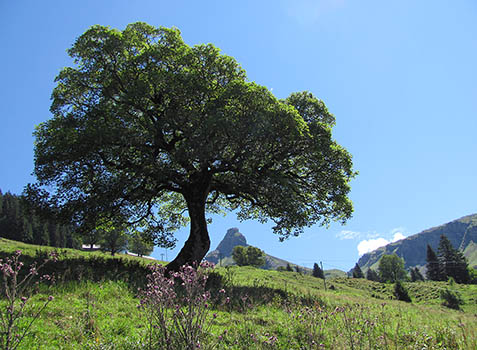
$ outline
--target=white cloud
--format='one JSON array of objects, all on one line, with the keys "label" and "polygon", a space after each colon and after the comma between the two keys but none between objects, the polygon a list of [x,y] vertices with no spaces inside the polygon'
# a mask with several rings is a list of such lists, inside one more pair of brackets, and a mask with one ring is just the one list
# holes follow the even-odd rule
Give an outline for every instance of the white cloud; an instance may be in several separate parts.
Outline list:
[{"label": "white cloud", "polygon": [[360,256],[361,256],[378,248],[386,245],[391,242],[383,238],[378,238],[376,239],[364,240],[360,242],[359,243],[357,247],[359,255]]},{"label": "white cloud", "polygon": [[395,242],[399,240],[401,240],[407,237],[405,236],[400,232],[396,232],[398,233],[395,233],[391,242]]},{"label": "white cloud", "polygon": [[373,239],[365,240],[359,242],[357,247],[359,256],[361,256],[374,250],[378,248],[405,238],[406,237],[402,232],[404,228],[396,228],[391,231],[392,238],[388,240],[388,239],[381,237]]},{"label": "white cloud", "polygon": [[347,230],[344,230],[335,235],[335,236],[341,240],[347,240],[354,239],[360,236],[360,232],[351,231]]}]

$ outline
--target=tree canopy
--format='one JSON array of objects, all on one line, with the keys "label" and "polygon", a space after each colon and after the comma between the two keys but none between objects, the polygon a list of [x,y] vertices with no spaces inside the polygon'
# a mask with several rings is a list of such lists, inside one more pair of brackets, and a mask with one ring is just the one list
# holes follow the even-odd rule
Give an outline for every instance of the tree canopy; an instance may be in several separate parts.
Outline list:
[{"label": "tree canopy", "polygon": [[441,272],[441,276],[445,279],[452,277],[458,283],[469,283],[470,278],[467,261],[462,252],[457,249],[455,249],[449,239],[445,235],[441,235],[438,248],[438,256],[439,264]]},{"label": "tree canopy", "polygon": [[265,255],[263,251],[256,247],[250,246],[245,247],[240,245],[234,247],[232,254],[234,260],[238,266],[249,266],[260,267],[264,265],[266,261],[265,259]]},{"label": "tree canopy", "polygon": [[382,282],[390,282],[394,283],[394,282],[402,280],[406,278],[406,272],[404,268],[404,260],[395,254],[385,255],[380,259],[378,269],[379,277]]},{"label": "tree canopy", "polygon": [[135,231],[129,236],[128,241],[128,250],[133,253],[137,254],[139,256],[146,256],[150,254],[153,250],[154,246],[152,242],[148,241],[148,239],[143,236],[140,231]]},{"label": "tree canopy", "polygon": [[30,210],[21,196],[14,195],[9,192],[3,194],[0,189],[0,237],[32,244],[55,246],[56,247],[81,248],[81,242],[75,234],[74,229],[71,225],[59,225],[56,221],[54,217],[40,217]]},{"label": "tree canopy", "polygon": [[201,261],[210,247],[205,214],[225,210],[234,210],[240,219],[274,220],[273,231],[283,239],[300,234],[304,228],[315,224],[326,225],[332,220],[344,222],[352,215],[352,204],[348,197],[350,180],[355,176],[350,154],[332,139],[331,133],[335,120],[323,102],[308,92],[293,93],[284,100],[277,99],[267,88],[247,80],[245,72],[234,58],[221,54],[219,49],[210,44],[190,46],[184,43],[178,29],[158,28],[142,23],[132,23],[122,31],[98,25],[92,27],[79,37],[68,52],[74,60],[75,66],[64,68],[57,77],[52,96],[51,119],[40,124],[35,131],[35,174],[38,182],[25,188],[30,201],[43,210],[54,211],[59,218],[72,221],[84,232],[95,228],[100,219],[120,217],[154,235],[158,245],[174,245],[173,230],[190,222],[190,235],[182,250],[170,265],[172,270],[187,262]]}]

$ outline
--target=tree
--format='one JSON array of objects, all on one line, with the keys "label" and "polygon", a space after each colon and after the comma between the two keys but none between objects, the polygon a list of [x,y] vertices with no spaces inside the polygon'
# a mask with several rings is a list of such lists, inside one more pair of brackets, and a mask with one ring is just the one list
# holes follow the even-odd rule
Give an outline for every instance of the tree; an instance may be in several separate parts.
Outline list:
[{"label": "tree", "polygon": [[398,279],[395,283],[394,290],[394,296],[395,296],[397,300],[405,301],[406,302],[410,302],[412,301],[409,295],[407,290],[399,280]]},{"label": "tree", "polygon": [[314,277],[323,279],[325,278],[324,273],[324,272],[319,266],[317,263],[314,263],[313,267],[313,271],[312,274]]},{"label": "tree", "polygon": [[149,255],[153,250],[154,249],[154,245],[151,241],[144,237],[141,233],[142,232],[137,232],[132,233],[128,240],[128,250],[138,255],[139,256]]},{"label": "tree", "polygon": [[376,271],[370,268],[367,271],[366,275],[366,279],[372,281],[379,282],[380,280],[379,276]]},{"label": "tree", "polygon": [[291,272],[293,272],[293,268],[291,267],[289,263],[287,263],[286,267],[286,271]]},{"label": "tree", "polygon": [[438,258],[441,269],[441,273],[444,279],[451,277],[458,283],[467,283],[470,281],[470,277],[468,269],[468,264],[462,252],[454,248],[449,240],[445,235],[441,235],[439,244],[438,249]]},{"label": "tree", "polygon": [[424,277],[423,276],[417,267],[410,269],[411,281],[412,282],[420,281],[424,281]]},{"label": "tree", "polygon": [[99,244],[102,240],[104,233],[104,231],[100,229],[96,228],[84,233],[82,237],[82,242],[90,246],[90,249],[93,249],[95,244]]},{"label": "tree", "polygon": [[257,247],[249,246],[246,247],[242,246],[235,246],[232,253],[232,257],[239,266],[249,266],[260,267],[264,265],[266,261],[265,260],[265,253]]},{"label": "tree", "polygon": [[222,54],[211,44],[190,47],[184,43],[178,29],[157,28],[143,23],[132,23],[122,31],[95,25],[79,37],[68,51],[76,66],[64,68],[58,75],[52,97],[52,119],[40,124],[35,131],[35,172],[37,183],[26,186],[25,192],[32,203],[42,212],[54,211],[57,217],[75,222],[83,233],[97,226],[98,216],[125,217],[131,223],[141,223],[155,234],[155,243],[162,246],[174,244],[173,231],[190,221],[190,235],[178,256],[167,266],[172,271],[184,264],[202,260],[210,246],[206,213],[233,209],[240,219],[272,220],[275,224],[273,230],[282,239],[301,234],[304,228],[315,224],[326,225],[333,221],[346,222],[352,215],[352,204],[348,196],[350,189],[349,182],[355,175],[350,154],[333,140],[331,131],[336,121],[323,102],[308,92],[294,93],[284,100],[279,100],[266,88],[247,80],[245,72],[233,58]]},{"label": "tree", "polygon": [[441,266],[438,258],[436,254],[430,245],[428,243],[427,247],[426,258],[427,263],[426,266],[427,270],[426,273],[426,279],[434,281],[438,281],[442,280]]},{"label": "tree", "polygon": [[406,271],[404,269],[404,262],[402,258],[399,258],[395,253],[391,255],[385,255],[380,259],[378,269],[378,273],[381,281],[394,283],[394,282],[405,279],[406,275]]},{"label": "tree", "polygon": [[48,245],[58,247],[74,247],[67,241],[66,230],[69,229],[68,234],[72,236],[71,226],[61,226],[51,217],[47,217],[42,220],[33,212],[29,210],[24,199],[20,196],[14,195],[8,192],[4,196],[0,190],[0,236],[10,239],[27,243],[33,243],[43,245]]},{"label": "tree", "polygon": [[353,278],[364,278],[364,275],[359,265],[357,264],[359,263],[356,263],[354,268],[353,269]]},{"label": "tree", "polygon": [[125,227],[115,223],[111,222],[104,222],[97,228],[102,232],[100,241],[101,249],[110,252],[112,256],[119,252],[123,251],[127,248],[128,236],[126,233]]}]

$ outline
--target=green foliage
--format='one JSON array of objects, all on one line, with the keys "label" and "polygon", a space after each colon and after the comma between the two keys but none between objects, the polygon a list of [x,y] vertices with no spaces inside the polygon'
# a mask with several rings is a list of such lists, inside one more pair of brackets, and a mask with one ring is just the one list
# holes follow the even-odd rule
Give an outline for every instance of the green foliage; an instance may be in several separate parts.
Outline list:
[{"label": "green foliage", "polygon": [[317,263],[314,263],[312,275],[314,277],[323,279],[325,278],[324,271],[319,267]]},{"label": "green foliage", "polygon": [[249,266],[260,267],[265,264],[265,255],[263,251],[256,247],[250,246],[245,247],[243,246],[235,246],[232,253],[232,257],[238,266]]},{"label": "green foliage", "polygon": [[[42,267],[46,264],[48,259],[39,266],[33,263],[29,268],[29,272],[23,273],[21,271],[24,264],[20,261],[21,251],[17,250],[14,255],[5,259],[0,259],[0,275],[2,278],[2,283],[0,283],[0,301],[4,300],[4,307],[0,302],[0,346],[2,350],[15,350],[30,333],[30,327],[36,321],[47,306],[54,298],[50,295],[43,305],[36,309],[29,306],[28,302],[31,296],[32,281],[38,274]],[[26,321],[28,315],[33,315],[32,320]]]},{"label": "green foliage", "polygon": [[356,263],[354,268],[353,269],[353,278],[364,278],[364,275],[359,265],[357,264],[359,263]]},{"label": "green foliage", "polygon": [[420,281],[424,281],[424,277],[423,276],[417,267],[410,269],[411,281],[412,282]]},{"label": "green foliage", "polygon": [[394,282],[402,280],[406,278],[406,272],[404,268],[404,263],[403,259],[398,257],[395,253],[391,255],[384,255],[379,262],[378,273],[381,281],[394,283]]},{"label": "green foliage", "polygon": [[427,279],[434,281],[439,281],[443,279],[441,271],[441,267],[437,255],[428,243],[427,247],[427,251],[426,258],[427,263],[426,267],[427,267],[426,275]]},{"label": "green foliage", "polygon": [[411,302],[411,299],[406,288],[405,288],[401,282],[399,280],[395,282],[394,289],[394,296],[395,296],[397,300],[405,301],[406,302]]},{"label": "green foliage", "polygon": [[[336,290],[324,291],[323,282],[309,275],[262,270],[250,266],[214,269],[215,282],[207,287],[211,297],[208,306],[210,327],[201,342],[201,349],[234,350],[263,349],[287,350],[298,349],[423,349],[475,349],[477,344],[475,313],[477,309],[475,302],[476,286],[458,284],[454,286],[465,302],[462,306],[463,311],[443,310],[440,306],[439,293],[446,282],[417,282],[406,285],[414,304],[410,305],[393,300],[393,285],[377,283],[363,279],[337,278],[330,280]],[[110,280],[111,276],[125,271],[123,277],[139,275],[141,265],[148,263],[147,259],[106,255],[100,252],[93,253],[62,249],[58,260],[73,269],[79,264],[78,256],[85,262],[90,261],[94,274],[75,275],[71,280],[57,279],[56,285],[48,286],[40,282],[38,294],[31,299],[32,306],[39,307],[53,294],[55,298],[31,329],[32,337],[26,338],[18,350],[37,349],[39,343],[42,350],[74,350],[78,349],[107,350],[142,350],[147,348],[147,319],[143,311],[138,308],[137,285],[129,285],[125,279]],[[37,247],[2,239],[0,243],[0,252],[5,250],[14,251],[20,247],[30,254],[35,254]],[[128,262],[140,262],[136,270],[129,270]],[[100,269],[100,263],[106,260],[112,262]],[[108,274],[114,266],[113,261],[120,267]]]},{"label": "green foliage", "polygon": [[293,270],[289,263],[287,263],[286,267],[286,271],[292,272]]},{"label": "green foliage", "polygon": [[32,243],[42,245],[48,245],[58,247],[78,248],[81,242],[76,238],[71,225],[59,226],[54,217],[46,218],[41,218],[33,213],[26,204],[23,198],[12,194],[8,192],[4,194],[0,190],[0,237],[28,243]]},{"label": "green foliage", "polygon": [[471,284],[477,284],[477,269],[469,267],[469,271],[470,281]]},{"label": "green foliage", "polygon": [[366,275],[366,279],[372,281],[379,282],[380,280],[378,273],[374,270],[370,268],[367,271]]},{"label": "green foliage", "polygon": [[446,288],[447,289],[441,290],[440,296],[443,301],[442,305],[443,305],[449,308],[459,310],[461,305],[463,304],[463,301],[458,292],[453,291]]},{"label": "green foliage", "polygon": [[79,37],[68,51],[76,66],[64,68],[57,77],[51,108],[53,118],[39,125],[35,132],[35,174],[39,183],[28,186],[25,191],[30,201],[46,211],[51,210],[59,217],[72,219],[82,232],[94,229],[100,218],[120,216],[140,224],[155,236],[155,244],[170,245],[174,243],[172,232],[188,221],[183,215],[187,210],[191,225],[191,238],[171,265],[202,260],[210,245],[205,216],[206,211],[236,210],[240,219],[274,220],[273,230],[283,238],[300,234],[304,228],[314,224],[326,225],[332,220],[343,222],[351,217],[352,204],[348,197],[350,180],[355,176],[350,154],[333,140],[331,131],[335,121],[323,102],[308,92],[294,93],[284,100],[278,100],[267,88],[248,81],[245,72],[233,58],[222,54],[211,44],[189,47],[183,40],[178,29],[158,28],[142,23],[132,23],[122,31],[98,25],[92,27]]},{"label": "green foliage", "polygon": [[128,250],[131,252],[136,254],[141,257],[142,256],[148,255],[152,252],[154,248],[154,244],[141,234],[141,232],[136,231],[131,234],[128,239]]},{"label": "green foliage", "polygon": [[454,278],[457,283],[469,283],[470,279],[467,262],[462,252],[454,248],[449,240],[445,235],[441,235],[439,244],[438,249],[438,256],[439,264],[441,272],[441,276],[444,280],[450,277]]}]

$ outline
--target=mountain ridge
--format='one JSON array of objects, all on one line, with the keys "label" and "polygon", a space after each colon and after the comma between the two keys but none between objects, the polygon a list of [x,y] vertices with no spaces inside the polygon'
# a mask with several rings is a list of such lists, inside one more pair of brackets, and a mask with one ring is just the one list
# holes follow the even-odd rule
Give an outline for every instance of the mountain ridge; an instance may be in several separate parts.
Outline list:
[{"label": "mountain ridge", "polygon": [[384,255],[395,253],[405,260],[405,268],[411,268],[416,267],[421,268],[425,266],[426,262],[426,249],[428,244],[436,251],[442,234],[446,235],[456,249],[462,250],[469,261],[469,266],[477,266],[477,214],[471,214],[435,227],[427,229],[398,241],[390,243],[371,252],[365,254],[359,258],[358,265],[365,271],[371,268],[376,269],[380,258]]}]

